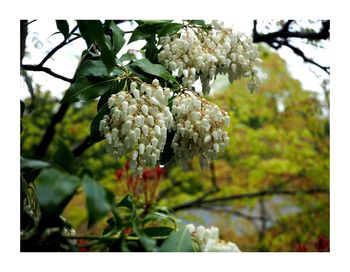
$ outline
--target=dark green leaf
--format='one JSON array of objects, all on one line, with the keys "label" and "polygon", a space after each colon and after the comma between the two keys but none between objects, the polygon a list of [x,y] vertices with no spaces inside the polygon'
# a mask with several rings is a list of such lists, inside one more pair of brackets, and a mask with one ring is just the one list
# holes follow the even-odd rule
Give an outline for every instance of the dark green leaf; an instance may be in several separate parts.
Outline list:
[{"label": "dark green leaf", "polygon": [[187,229],[185,225],[183,225],[178,231],[174,232],[165,240],[160,249],[161,252],[193,252],[194,250],[192,242],[191,234],[190,233]]},{"label": "dark green leaf", "polygon": [[143,233],[147,235],[148,236],[154,237],[159,236],[168,236],[174,229],[170,227],[162,226],[160,227],[153,227],[145,228],[141,229]]},{"label": "dark green leaf", "polygon": [[82,77],[72,84],[66,92],[60,103],[70,103],[80,101],[88,101],[104,94],[109,91],[113,83],[114,79],[103,80],[103,81],[98,80],[90,79],[86,77]]},{"label": "dark green leaf", "polygon": [[159,164],[164,165],[168,163],[174,156],[174,151],[171,145],[172,145],[172,141],[175,135],[175,131],[171,130],[170,133],[168,130],[166,141],[163,152],[161,153],[159,161]]},{"label": "dark green leaf", "polygon": [[68,203],[72,196],[74,195],[75,191],[79,184],[79,178],[75,176],[67,174],[51,167],[50,169],[44,169],[35,181],[36,185],[36,191],[39,205],[42,213],[47,216],[52,215],[57,215],[61,214],[64,208]]},{"label": "dark green leaf", "polygon": [[183,26],[182,24],[176,23],[169,23],[165,25],[164,25],[162,29],[158,32],[158,35],[159,37],[169,35],[167,36],[171,36],[177,33]]},{"label": "dark green leaf", "polygon": [[77,23],[79,27],[79,30],[82,36],[86,42],[89,48],[92,43],[97,42],[97,43],[102,41],[104,32],[102,23],[98,20],[77,20]]},{"label": "dark green leaf", "polygon": [[89,176],[85,175],[83,178],[83,184],[86,196],[86,202],[88,213],[88,227],[90,227],[109,213],[111,210],[113,202],[113,194],[106,189],[97,182],[91,179]]},{"label": "dark green leaf", "polygon": [[90,136],[89,143],[92,144],[93,144],[100,141],[104,139],[104,137],[100,135],[99,127],[100,121],[103,119],[104,115],[108,115],[110,111],[110,110],[107,103],[105,103],[95,117],[92,122],[90,126]]},{"label": "dark green leaf", "polygon": [[94,176],[92,170],[88,168],[79,168],[76,175],[80,177],[84,177],[82,176],[87,175],[91,177],[93,177]]},{"label": "dark green leaf", "polygon": [[88,48],[94,43],[97,44],[101,52],[101,58],[103,62],[106,66],[109,71],[114,67],[115,63],[115,55],[106,38],[104,34],[104,30],[103,26],[101,22],[97,20],[77,20],[80,32],[82,36],[85,40],[87,44]]},{"label": "dark green leaf", "polygon": [[156,21],[137,21],[138,25],[140,26],[136,27],[132,34],[128,43],[130,44],[131,43],[138,40],[144,40],[148,39],[154,35],[163,28],[163,26],[172,21],[166,20],[158,20]]},{"label": "dark green leaf", "polygon": [[53,156],[53,163],[61,167],[67,171],[72,174],[73,173],[75,168],[74,163],[74,156],[71,150],[61,141],[58,142],[58,147],[54,155]]},{"label": "dark green leaf", "polygon": [[38,169],[45,168],[50,166],[50,163],[45,161],[29,159],[21,157],[20,161],[21,163],[21,169],[27,168]]},{"label": "dark green leaf", "polygon": [[56,24],[57,28],[64,37],[66,40],[69,36],[69,25],[67,21],[65,20],[56,20]]},{"label": "dark green leaf", "polygon": [[136,215],[136,208],[131,195],[129,194],[128,194],[119,202],[118,207],[125,207],[131,210],[131,215],[130,219],[132,220]]},{"label": "dark green leaf", "polygon": [[134,207],[134,204],[132,200],[132,196],[129,194],[127,195],[119,202],[118,206],[121,207],[125,207],[131,209],[135,208]]},{"label": "dark green leaf", "polygon": [[109,91],[101,96],[97,105],[97,111],[99,111],[102,107],[104,105],[108,102],[108,100],[112,94],[112,92],[110,89]]},{"label": "dark green leaf", "polygon": [[175,78],[167,71],[165,67],[159,64],[153,64],[146,58],[138,60],[132,63],[143,71],[151,75],[157,76],[162,78],[166,80],[168,80],[172,82],[176,82]]},{"label": "dark green leaf", "polygon": [[103,105],[107,102],[108,102],[109,97],[113,94],[115,94],[122,90],[125,84],[125,80],[120,80],[122,81],[114,82],[115,84],[112,85],[110,90],[101,96],[99,101],[97,105],[97,110],[99,111]]},{"label": "dark green leaf", "polygon": [[124,35],[125,33],[113,22],[112,21],[110,27],[112,31],[113,50],[114,54],[117,54],[123,46],[125,43]]},{"label": "dark green leaf", "polygon": [[137,227],[135,222],[133,222],[133,229],[134,233],[138,236],[142,245],[145,250],[145,251],[150,252],[156,251],[156,241],[153,239],[147,236],[142,230]]},{"label": "dark green leaf", "polygon": [[141,29],[138,27],[133,31],[128,43],[129,44],[135,41],[139,40],[143,40],[148,38],[152,35],[150,34],[145,32]]},{"label": "dark green leaf", "polygon": [[158,62],[158,56],[159,50],[156,45],[156,41],[154,36],[150,37],[152,38],[147,39],[147,43],[146,44],[142,49],[146,50],[145,51],[145,57],[149,59],[152,62]]},{"label": "dark green leaf", "polygon": [[128,64],[127,67],[134,75],[142,79],[142,81],[146,82],[151,83],[154,78],[154,77],[144,72],[137,66],[132,62]]},{"label": "dark green leaf", "polygon": [[113,67],[111,71],[108,71],[106,67],[102,61],[100,60],[90,60],[83,62],[78,68],[75,77],[76,79],[80,79],[82,77],[91,77],[108,78],[112,78],[117,76],[123,73],[123,71],[119,68],[115,66],[116,67]]}]

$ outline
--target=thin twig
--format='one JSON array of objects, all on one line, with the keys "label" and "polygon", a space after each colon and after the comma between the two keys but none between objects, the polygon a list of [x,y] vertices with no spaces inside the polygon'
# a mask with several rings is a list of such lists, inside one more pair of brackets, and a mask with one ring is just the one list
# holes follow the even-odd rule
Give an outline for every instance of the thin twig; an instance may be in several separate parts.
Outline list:
[{"label": "thin twig", "polygon": [[170,208],[171,210],[176,211],[190,208],[199,206],[203,204],[208,204],[224,202],[229,201],[233,201],[246,198],[254,198],[263,196],[280,195],[285,195],[308,194],[329,194],[329,190],[322,188],[313,188],[313,189],[293,191],[285,190],[265,190],[251,193],[239,194],[209,199],[203,199],[201,198],[178,205]]},{"label": "thin twig", "polygon": [[328,74],[330,76],[330,67],[323,66],[313,60],[305,55],[303,51],[299,48],[291,44],[289,39],[292,38],[305,39],[317,41],[329,39],[330,35],[330,21],[326,20],[322,21],[322,25],[321,29],[317,32],[294,31],[290,31],[290,26],[295,20],[289,20],[277,31],[265,34],[258,33],[257,28],[257,20],[253,20],[253,40],[255,43],[264,42],[276,50],[280,49],[283,46],[290,48],[294,53],[302,58],[305,62],[310,63],[318,67]]},{"label": "thin twig", "polygon": [[81,36],[77,36],[69,40],[68,40],[71,35],[77,30],[78,26],[75,26],[69,34],[67,38],[55,47],[44,57],[40,63],[36,65],[22,64],[21,63],[21,68],[25,70],[35,71],[39,71],[44,72],[52,76],[65,81],[71,83],[74,81],[71,79],[61,75],[54,72],[49,68],[48,67],[44,67],[44,64],[60,49],[66,45],[74,41],[79,38]]},{"label": "thin twig", "polygon": [[64,41],[53,49],[53,50],[48,53],[42,61],[37,65],[42,66],[43,66],[47,60],[51,58],[57,51],[66,45],[80,38],[80,36],[77,36],[67,41]]},{"label": "thin twig", "polygon": [[54,77],[68,82],[70,83],[74,82],[72,81],[74,80],[61,75],[54,72],[49,68],[47,67],[43,67],[36,65],[32,65],[22,64],[21,67],[22,68],[25,70],[29,71],[33,71],[44,72]]}]

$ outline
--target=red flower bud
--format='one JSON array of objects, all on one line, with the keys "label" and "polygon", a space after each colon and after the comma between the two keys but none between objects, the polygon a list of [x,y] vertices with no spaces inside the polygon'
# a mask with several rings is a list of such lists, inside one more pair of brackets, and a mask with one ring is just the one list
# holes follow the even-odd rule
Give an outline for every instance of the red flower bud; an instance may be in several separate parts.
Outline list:
[{"label": "red flower bud", "polygon": [[120,180],[122,178],[124,170],[122,169],[117,169],[115,172],[115,174],[116,180]]},{"label": "red flower bud", "polygon": [[126,171],[128,171],[130,167],[130,161],[128,161],[126,162],[124,168],[125,166]]}]

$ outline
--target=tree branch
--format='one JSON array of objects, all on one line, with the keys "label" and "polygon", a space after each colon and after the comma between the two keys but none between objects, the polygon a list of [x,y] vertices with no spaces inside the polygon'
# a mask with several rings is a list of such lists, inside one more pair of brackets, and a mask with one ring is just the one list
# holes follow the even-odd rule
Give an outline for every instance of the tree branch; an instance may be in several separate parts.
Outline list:
[{"label": "tree branch", "polygon": [[39,157],[44,157],[47,151],[48,147],[52,140],[54,136],[55,132],[55,127],[57,123],[61,122],[64,116],[68,109],[70,104],[66,103],[62,104],[57,112],[53,117],[51,121],[46,130],[44,135],[35,152],[35,155]]},{"label": "tree branch", "polygon": [[79,157],[85,150],[91,146],[91,144],[89,142],[90,137],[88,135],[80,144],[73,149],[73,154],[75,157]]},{"label": "tree branch", "polygon": [[[59,44],[50,51],[42,60],[39,64],[35,65],[30,65],[22,64],[21,60],[21,65],[22,69],[32,71],[39,71],[44,72],[52,76],[68,82],[72,84],[73,80],[64,76],[58,74],[54,72],[49,68],[48,67],[44,67],[44,64],[60,49],[66,45],[74,41],[79,38],[81,37],[79,36],[75,37],[69,40],[67,39],[77,30],[78,26],[75,26],[69,34],[67,38],[66,38]],[[21,59],[22,61],[22,56]]]},{"label": "tree branch", "polygon": [[73,79],[68,78],[64,76],[58,74],[54,72],[49,68],[47,67],[43,67],[36,65],[27,65],[23,64],[21,65],[22,69],[29,71],[39,71],[44,72],[54,77],[68,82],[71,83],[73,82]]},{"label": "tree branch", "polygon": [[[43,66],[46,62],[48,60],[60,49],[66,45],[80,38],[80,36],[77,36],[69,40],[68,39],[64,39],[64,41],[63,41],[49,52],[38,65],[38,66],[43,67]],[[77,25],[70,33],[69,36],[73,34],[74,32],[78,27]]]},{"label": "tree branch", "polygon": [[329,190],[321,188],[313,188],[313,189],[293,191],[285,190],[267,190],[250,193],[241,194],[237,194],[229,196],[215,198],[206,200],[201,198],[182,204],[169,208],[175,211],[192,208],[193,207],[197,207],[203,204],[208,204],[224,202],[229,201],[233,201],[241,199],[250,198],[254,198],[263,196],[280,195],[285,195],[308,194],[329,194]]},{"label": "tree branch", "polygon": [[290,31],[290,26],[295,20],[289,20],[283,25],[279,31],[268,33],[266,34],[258,33],[257,28],[257,20],[253,20],[253,40],[255,43],[264,42],[276,50],[280,49],[283,46],[290,48],[294,53],[302,58],[305,62],[310,63],[318,67],[330,75],[330,67],[323,66],[306,56],[302,50],[292,45],[289,40],[291,38],[295,38],[312,40],[316,41],[329,39],[330,35],[330,21],[328,20],[322,21],[322,25],[321,29],[317,32],[308,32],[302,31],[298,32],[294,31]]},{"label": "tree branch", "polygon": [[222,207],[207,205],[202,205],[197,208],[199,208],[215,212],[223,212],[231,214],[236,216],[241,217],[250,221],[272,220],[270,219],[272,218],[266,217],[256,216],[243,213],[239,211],[226,207]]},{"label": "tree branch", "polygon": [[293,20],[288,20],[282,27],[279,31],[263,34],[257,32],[257,20],[254,20],[253,35],[253,40],[255,43],[264,42],[269,42],[277,40],[275,39],[280,39],[295,38],[313,40],[324,40],[329,39],[330,35],[330,24],[329,20],[325,21],[322,22],[322,27],[319,32],[302,32],[289,31],[289,27]]},{"label": "tree branch", "polygon": [[306,57],[304,53],[301,49],[296,47],[292,45],[288,42],[285,41],[281,44],[289,48],[297,55],[301,57],[304,61],[312,64],[318,67],[324,71],[328,74],[330,75],[330,67],[326,67],[321,65],[317,63],[313,60],[310,58]]}]

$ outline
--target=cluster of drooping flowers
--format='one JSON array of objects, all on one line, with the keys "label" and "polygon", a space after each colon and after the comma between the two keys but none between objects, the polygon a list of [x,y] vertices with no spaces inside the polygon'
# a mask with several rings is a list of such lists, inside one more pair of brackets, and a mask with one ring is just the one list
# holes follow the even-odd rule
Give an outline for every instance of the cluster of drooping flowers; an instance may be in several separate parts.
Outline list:
[{"label": "cluster of drooping flowers", "polygon": [[130,161],[130,167],[134,177],[138,176],[142,177],[144,167],[154,167],[159,159],[164,147],[166,140],[168,128],[172,127],[173,119],[172,114],[167,106],[168,100],[172,94],[169,88],[162,88],[156,78],[150,85],[145,83],[139,84],[133,81],[130,85],[130,92],[122,91],[111,96],[108,101],[108,106],[110,109],[110,114],[104,116],[100,123],[99,129],[101,133],[105,137],[107,144],[107,151],[114,155],[116,159],[126,155]]},{"label": "cluster of drooping flowers", "polygon": [[205,166],[208,160],[215,159],[220,149],[229,144],[229,138],[227,133],[223,128],[228,126],[230,122],[230,116],[216,105],[211,103],[204,98],[201,98],[196,94],[189,90],[185,90],[173,100],[172,112],[175,123],[175,134],[172,143],[175,155],[179,158],[183,160],[184,158],[189,159],[196,155],[200,155],[201,166]]},{"label": "cluster of drooping flowers", "polygon": [[187,229],[191,234],[193,240],[198,244],[200,252],[241,252],[237,245],[231,242],[227,242],[219,239],[219,229],[216,227],[205,228],[204,226],[198,226],[197,228],[192,224],[185,225]]},{"label": "cluster of drooping flowers", "polygon": [[242,77],[249,77],[250,81],[247,87],[252,90],[257,88],[260,80],[257,76],[257,70],[256,65],[261,63],[258,52],[257,47],[253,42],[252,38],[241,32],[237,32],[230,28],[225,28],[222,22],[213,19],[210,29],[198,27],[194,28],[188,25],[181,29],[180,32],[170,37],[166,36],[160,38],[159,42],[162,46],[162,49],[158,56],[160,62],[176,76],[183,76],[183,85],[189,88],[193,86],[195,81],[200,78],[202,85],[202,92],[206,95],[210,90],[209,82],[218,74],[228,74],[229,78],[231,82]]}]

